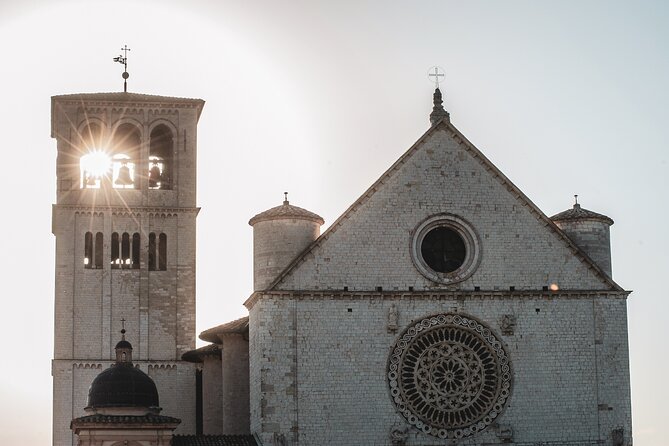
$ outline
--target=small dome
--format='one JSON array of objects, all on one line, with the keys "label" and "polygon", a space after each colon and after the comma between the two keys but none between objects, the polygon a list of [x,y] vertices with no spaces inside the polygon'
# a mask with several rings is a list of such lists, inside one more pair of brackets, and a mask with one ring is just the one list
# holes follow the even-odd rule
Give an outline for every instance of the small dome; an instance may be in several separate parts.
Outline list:
[{"label": "small dome", "polygon": [[87,408],[126,407],[159,407],[159,399],[156,385],[149,376],[129,363],[116,363],[100,374],[92,381],[89,391]]},{"label": "small dome", "polygon": [[290,205],[288,200],[286,199],[283,204],[260,213],[249,220],[249,224],[252,226],[261,221],[284,219],[296,219],[312,221],[321,225],[324,224],[323,218],[318,215],[307,210],[296,206]]},{"label": "small dome", "polygon": [[117,343],[115,347],[117,349],[121,348],[128,349],[132,349],[132,345],[127,340],[123,339]]},{"label": "small dome", "polygon": [[555,222],[560,222],[577,220],[592,219],[599,220],[610,225],[614,223],[612,219],[604,215],[596,213],[592,211],[585,209],[581,208],[580,204],[576,203],[572,208],[565,211],[559,213],[551,217],[551,220]]}]

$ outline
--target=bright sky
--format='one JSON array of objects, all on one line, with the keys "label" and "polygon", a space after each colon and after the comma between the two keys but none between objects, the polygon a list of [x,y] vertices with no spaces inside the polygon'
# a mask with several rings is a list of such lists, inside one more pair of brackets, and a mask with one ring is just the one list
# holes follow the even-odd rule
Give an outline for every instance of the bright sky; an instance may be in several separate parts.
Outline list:
[{"label": "bright sky", "polygon": [[125,43],[129,45],[130,92],[201,98],[207,101],[199,126],[198,217],[198,332],[240,316],[252,286],[252,231],[246,221],[258,212],[281,203],[283,191],[289,191],[292,203],[318,213],[330,224],[427,129],[433,87],[426,77],[428,68],[437,64],[446,68],[445,103],[455,125],[549,216],[570,207],[575,193],[584,207],[613,217],[612,244],[614,277],[624,288],[634,290],[628,303],[635,446],[665,446],[669,358],[662,330],[669,322],[669,305],[663,279],[669,268],[668,158],[669,3],[661,1],[418,1],[133,1],[0,1],[0,40],[2,44],[0,127],[4,140],[0,185],[5,206],[1,223],[4,240],[0,269],[4,285],[1,334],[4,346],[0,387],[0,444],[32,446],[50,444],[53,325],[54,238],[51,234],[51,205],[55,200],[55,141],[50,138],[50,95],[121,90],[121,65],[111,62]]}]

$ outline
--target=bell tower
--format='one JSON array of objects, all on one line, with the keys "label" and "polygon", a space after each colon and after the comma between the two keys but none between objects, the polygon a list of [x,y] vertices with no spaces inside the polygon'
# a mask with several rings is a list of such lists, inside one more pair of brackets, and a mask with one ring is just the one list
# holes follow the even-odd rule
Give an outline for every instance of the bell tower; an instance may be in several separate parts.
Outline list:
[{"label": "bell tower", "polygon": [[53,206],[52,231],[56,238],[55,285],[55,335],[53,364],[53,445],[76,445],[69,424],[72,419],[82,416],[92,379],[115,362],[114,341],[120,320],[125,319],[128,336],[134,340],[133,363],[154,380],[161,396],[162,413],[183,420],[176,433],[195,433],[195,370],[193,364],[181,360],[181,354],[195,348],[195,315],[196,219],[199,209],[196,205],[196,145],[197,124],[204,104],[203,100],[146,95],[123,92],[52,96],[51,136],[57,141],[57,200]]}]

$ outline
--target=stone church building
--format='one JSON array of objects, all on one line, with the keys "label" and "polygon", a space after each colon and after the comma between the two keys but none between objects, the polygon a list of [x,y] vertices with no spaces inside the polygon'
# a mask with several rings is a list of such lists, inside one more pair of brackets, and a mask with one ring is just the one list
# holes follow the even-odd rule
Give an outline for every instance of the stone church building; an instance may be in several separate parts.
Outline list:
[{"label": "stone church building", "polygon": [[[453,126],[436,89],[429,129],[322,234],[323,218],[288,201],[249,219],[253,229],[254,291],[245,303],[249,316],[204,331],[199,337],[210,344],[195,350],[196,183],[197,125],[204,101],[128,93],[75,94],[52,97],[52,136],[57,140],[57,201],[53,208],[53,232],[56,236],[56,265],[53,445],[408,445],[632,445],[626,299],[629,294],[612,280],[609,232],[613,220],[577,205],[549,218]],[[160,439],[145,437],[136,426],[160,426]],[[149,397],[139,397],[133,383],[141,382]],[[117,343],[121,320],[125,323],[124,339]]]}]

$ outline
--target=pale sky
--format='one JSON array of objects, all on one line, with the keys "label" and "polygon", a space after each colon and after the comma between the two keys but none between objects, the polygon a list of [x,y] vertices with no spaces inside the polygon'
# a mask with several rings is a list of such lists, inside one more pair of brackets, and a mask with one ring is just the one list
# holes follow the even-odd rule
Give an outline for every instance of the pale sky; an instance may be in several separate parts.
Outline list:
[{"label": "pale sky", "polygon": [[242,304],[252,290],[252,231],[247,222],[254,214],[280,203],[286,190],[292,203],[322,215],[329,225],[428,128],[433,86],[426,76],[430,66],[439,65],[447,70],[442,89],[452,122],[549,216],[571,207],[575,193],[584,207],[615,219],[611,232],[614,280],[633,291],[628,302],[635,446],[665,446],[664,427],[669,416],[669,386],[664,385],[669,363],[663,329],[669,324],[669,304],[663,276],[669,271],[668,138],[669,105],[669,3],[660,1],[290,1],[0,1],[0,39],[2,46],[0,129],[4,138],[0,185],[5,205],[2,222],[5,255],[1,257],[3,320],[0,330],[4,346],[0,383],[0,444],[34,446],[51,443],[51,389],[50,362],[53,354],[54,238],[51,234],[51,206],[55,201],[55,140],[50,138],[50,96],[64,93],[122,91],[121,65],[111,62],[125,43],[129,46],[130,92],[200,98],[206,101],[198,131],[198,202],[202,209],[198,219],[197,332],[246,314]]}]

